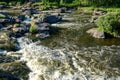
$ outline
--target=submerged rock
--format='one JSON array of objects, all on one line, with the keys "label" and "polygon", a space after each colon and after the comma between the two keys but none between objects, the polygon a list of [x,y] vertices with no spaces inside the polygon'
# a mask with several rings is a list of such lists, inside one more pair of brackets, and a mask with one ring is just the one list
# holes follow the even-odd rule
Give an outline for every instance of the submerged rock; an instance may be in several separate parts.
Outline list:
[{"label": "submerged rock", "polygon": [[93,28],[91,29],[90,29],[86,32],[88,33],[92,36],[96,38],[105,38],[105,35],[103,31],[96,29],[98,28]]}]

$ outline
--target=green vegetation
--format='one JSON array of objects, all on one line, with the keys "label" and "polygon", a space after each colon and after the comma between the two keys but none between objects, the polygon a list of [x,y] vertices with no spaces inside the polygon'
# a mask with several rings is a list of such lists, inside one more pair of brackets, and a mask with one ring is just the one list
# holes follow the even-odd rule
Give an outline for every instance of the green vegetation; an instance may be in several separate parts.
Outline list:
[{"label": "green vegetation", "polygon": [[[41,5],[45,7],[49,7],[47,6],[52,7],[56,6],[61,7],[63,6],[68,7],[83,6],[93,6],[97,7],[95,6],[99,7],[97,6],[102,7],[120,7],[120,0],[40,0],[40,2],[36,2],[32,5]],[[8,3],[13,4],[11,3],[15,2],[17,6],[17,3],[22,4],[27,2],[30,0],[1,0],[0,3],[1,4],[7,4],[5,3],[10,4]]]},{"label": "green vegetation", "polygon": [[13,27],[16,28],[20,26],[20,24],[14,24]]},{"label": "green vegetation", "polygon": [[111,34],[115,36],[119,34],[120,32],[120,13],[116,12],[111,12],[107,14],[103,16],[102,16],[98,19],[96,24],[99,28],[99,29],[103,31]]},{"label": "green vegetation", "polygon": [[7,17],[5,15],[1,14],[0,15],[0,19],[5,19]]},{"label": "green vegetation", "polygon": [[7,3],[5,2],[0,2],[0,5],[7,5]]},{"label": "green vegetation", "polygon": [[39,32],[38,31],[38,30],[36,26],[31,26],[29,31],[34,34],[35,33]]}]

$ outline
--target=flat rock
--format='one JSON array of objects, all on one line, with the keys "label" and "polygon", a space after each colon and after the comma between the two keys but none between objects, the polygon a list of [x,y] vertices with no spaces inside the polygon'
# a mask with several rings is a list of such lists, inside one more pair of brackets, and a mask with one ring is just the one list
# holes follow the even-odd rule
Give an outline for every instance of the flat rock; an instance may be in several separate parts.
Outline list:
[{"label": "flat rock", "polygon": [[97,28],[94,28],[90,29],[86,32],[88,33],[95,38],[105,38],[105,35],[103,31],[97,29]]}]

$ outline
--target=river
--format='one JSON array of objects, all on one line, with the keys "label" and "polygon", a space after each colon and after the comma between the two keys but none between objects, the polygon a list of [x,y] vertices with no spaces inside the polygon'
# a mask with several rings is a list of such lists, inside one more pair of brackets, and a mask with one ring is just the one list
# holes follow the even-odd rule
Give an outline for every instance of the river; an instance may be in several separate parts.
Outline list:
[{"label": "river", "polygon": [[[15,62],[25,62],[25,64],[28,69],[25,68],[23,71],[27,71],[29,72],[24,75],[21,70],[19,72],[21,65],[18,69],[18,72],[15,73],[16,68],[13,69],[13,73],[11,69],[7,69],[11,71],[6,71],[17,76],[22,80],[27,80],[25,79],[32,80],[120,80],[120,42],[119,38],[118,38],[96,39],[91,37],[90,35],[86,33],[86,29],[87,30],[92,27],[97,27],[93,24],[88,23],[90,19],[91,13],[85,13],[84,15],[81,13],[77,14],[75,13],[71,13],[73,14],[66,15],[64,16],[64,20],[56,25],[51,27],[52,28],[51,35],[50,37],[40,40],[35,40],[30,38],[22,37],[17,39],[20,49],[19,51],[13,52],[14,51],[6,52],[1,50],[1,52],[4,52],[5,56],[15,57],[15,59],[13,58],[9,58],[9,60],[7,63]],[[6,59],[2,61],[0,64],[2,65],[6,64],[5,60],[7,60],[8,58],[9,57],[5,57]],[[71,18],[69,20],[65,20],[69,18]],[[63,27],[62,23],[63,24],[65,25]],[[68,23],[73,23],[71,24]]]}]

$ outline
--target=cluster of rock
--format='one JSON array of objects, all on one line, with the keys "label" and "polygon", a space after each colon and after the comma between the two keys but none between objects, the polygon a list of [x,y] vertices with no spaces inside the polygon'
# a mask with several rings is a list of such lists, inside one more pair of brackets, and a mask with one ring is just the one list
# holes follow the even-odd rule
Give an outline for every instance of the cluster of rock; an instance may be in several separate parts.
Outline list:
[{"label": "cluster of rock", "polygon": [[[49,36],[50,36],[50,24],[56,23],[62,20],[62,16],[58,14],[57,15],[53,15],[44,13],[42,13],[38,10],[31,8],[23,8],[21,14],[17,16],[11,16],[4,12],[5,13],[1,12],[0,13],[0,32],[1,30],[0,37],[0,48],[4,49],[8,48],[8,45],[10,45],[13,44],[13,48],[16,49],[17,49],[17,47],[15,39],[19,37],[26,36],[32,36],[33,33],[30,32],[30,29],[32,25],[33,27],[35,26],[37,29],[37,34],[36,32],[34,37],[38,38],[42,39],[40,38],[45,38]],[[7,44],[7,46],[6,45],[4,45],[1,43],[4,42],[6,44]],[[45,16],[40,16],[43,14]],[[2,40],[5,38],[7,40]],[[33,22],[34,24],[34,26],[32,24]],[[8,32],[10,33],[5,33]],[[3,35],[4,34],[6,35]],[[7,35],[8,34],[10,35]]]},{"label": "cluster of rock", "polygon": [[[92,28],[92,29],[87,30],[89,31],[85,31],[93,37],[96,38],[102,38],[102,39],[106,37],[105,34],[105,32],[100,30],[96,28]],[[107,13],[107,11],[100,10],[98,9],[94,9],[91,21],[89,22],[94,23],[96,23],[97,19],[101,16]]]},{"label": "cluster of rock", "polygon": [[93,23],[95,23],[99,17],[107,13],[107,11],[96,9],[94,9],[92,18],[90,22]]}]

